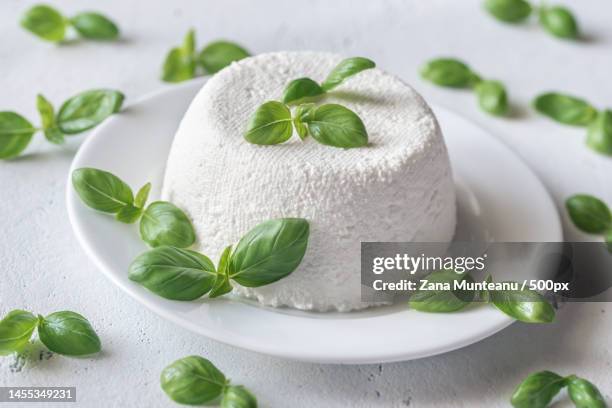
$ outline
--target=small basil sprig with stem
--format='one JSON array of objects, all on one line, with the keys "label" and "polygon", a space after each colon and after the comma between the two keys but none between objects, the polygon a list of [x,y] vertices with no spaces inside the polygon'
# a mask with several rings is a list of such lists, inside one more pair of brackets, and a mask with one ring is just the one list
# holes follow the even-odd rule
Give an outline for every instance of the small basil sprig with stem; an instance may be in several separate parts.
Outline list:
[{"label": "small basil sprig with stem", "polygon": [[511,403],[514,408],[544,408],[548,407],[552,400],[563,388],[567,388],[570,397],[576,407],[581,408],[606,408],[606,403],[597,387],[587,380],[573,375],[563,377],[556,373],[549,371],[539,371],[530,375],[518,385],[511,398]]},{"label": "small basil sprig with stem", "polygon": [[292,273],[300,264],[306,251],[309,234],[309,224],[305,219],[295,218],[284,218],[270,220],[259,224],[241,238],[232,252],[232,246],[228,246],[221,255],[217,268],[207,256],[194,251],[167,246],[159,247],[139,255],[130,265],[128,275],[129,279],[140,284],[158,295],[168,299],[188,301],[197,299],[208,293],[211,299],[228,293],[232,290],[231,280],[245,287],[259,287],[275,282]]},{"label": "small basil sprig with stem", "polygon": [[180,46],[173,48],[167,54],[162,67],[162,80],[166,82],[179,82],[195,78],[198,74],[199,67],[206,74],[213,74],[219,71],[234,62],[250,56],[249,52],[238,44],[232,42],[221,40],[208,43],[198,54],[196,50],[196,45],[195,30],[189,30]]},{"label": "small basil sprig with stem", "polygon": [[84,132],[98,125],[108,117],[120,110],[124,100],[124,96],[120,91],[104,89],[97,89],[83,92],[71,97],[61,105],[59,111],[56,113],[52,104],[42,95],[37,95],[37,108],[41,121],[41,127],[36,127],[29,121],[17,113],[9,111],[0,111],[0,159],[10,159],[18,156],[28,146],[36,132],[41,131],[49,142],[56,144],[63,144],[66,137]]},{"label": "small basil sprig with stem", "polygon": [[539,22],[546,31],[556,37],[566,39],[576,39],[579,35],[579,31],[577,22],[570,10],[565,7],[556,5],[550,6],[544,3],[538,7],[534,6],[525,0],[485,0],[484,7],[492,16],[501,21],[514,24],[524,22],[533,14],[538,14]]},{"label": "small basil sprig with stem", "polygon": [[533,102],[534,108],[540,113],[560,123],[574,126],[587,128],[587,134],[586,143],[589,148],[600,153],[608,155],[612,155],[612,110],[607,109],[599,111],[585,100],[569,95],[552,92],[539,95]]},{"label": "small basil sprig with stem", "polygon": [[116,219],[121,222],[130,224],[137,222],[140,218],[140,234],[142,239],[152,247],[167,245],[183,248],[191,246],[195,241],[195,233],[191,222],[182,210],[171,203],[164,201],[156,201],[147,206],[146,204],[152,184],[147,183],[134,195],[130,186],[118,177],[109,172],[93,168],[80,168],[73,171],[72,176],[72,183],[75,190],[83,202],[88,206],[100,212],[115,214]]},{"label": "small basil sprig with stem", "polygon": [[591,234],[602,234],[609,251],[612,252],[612,212],[605,202],[593,196],[585,194],[578,194],[572,196],[566,200],[566,208],[571,219],[575,226],[582,231]]},{"label": "small basil sprig with stem", "polygon": [[257,401],[254,395],[241,385],[231,385],[230,380],[209,360],[199,356],[192,355],[180,359],[167,366],[162,372],[160,378],[161,386],[165,393],[174,401],[181,404],[198,405],[215,403],[220,401],[221,408],[257,408]]},{"label": "small basil sprig with stem", "polygon": [[57,43],[65,40],[67,31],[69,27],[73,28],[79,36],[87,39],[107,41],[112,40],[116,40],[119,36],[119,29],[115,23],[107,17],[97,12],[81,12],[70,18],[64,16],[57,10],[47,5],[40,4],[30,8],[24,15],[21,20],[22,27],[44,40]]},{"label": "small basil sprig with stem", "polygon": [[0,322],[0,355],[5,355],[21,351],[29,341],[35,329],[37,328],[40,341],[50,350],[59,354],[71,356],[78,356],[94,354],[101,350],[101,343],[98,336],[85,317],[77,313],[69,311],[63,311],[52,313],[45,317],[22,310],[12,310]]},{"label": "small basil sprig with stem", "polygon": [[509,107],[507,93],[504,86],[501,82],[494,80],[484,80],[467,65],[459,60],[451,58],[439,58],[427,62],[421,69],[420,73],[423,78],[439,86],[462,89],[471,89],[475,92],[478,99],[479,106],[485,111],[496,116],[501,116],[507,114]]}]

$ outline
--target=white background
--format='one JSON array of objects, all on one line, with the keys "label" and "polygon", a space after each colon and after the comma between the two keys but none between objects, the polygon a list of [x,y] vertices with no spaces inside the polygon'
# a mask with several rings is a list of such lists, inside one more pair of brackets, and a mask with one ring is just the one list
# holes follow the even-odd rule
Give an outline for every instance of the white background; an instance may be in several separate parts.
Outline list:
[{"label": "white background", "polygon": [[[160,65],[167,49],[180,42],[188,27],[196,27],[200,44],[220,37],[238,41],[255,53],[280,50],[326,50],[371,57],[380,66],[408,80],[430,101],[449,107],[479,123],[521,155],[544,181],[563,213],[566,239],[585,239],[567,221],[562,202],[570,195],[579,192],[593,193],[612,204],[612,159],[597,155],[584,147],[584,130],[559,125],[533,113],[528,104],[540,91],[557,90],[583,96],[598,107],[612,107],[612,3],[608,0],[565,0],[578,16],[586,38],[579,42],[563,42],[546,35],[534,22],[516,28],[500,24],[481,11],[481,0],[326,0],[156,1],[150,0],[52,1],[67,14],[94,8],[111,16],[123,30],[123,41],[111,44],[80,42],[57,46],[36,39],[18,26],[19,17],[34,1],[0,0],[0,110],[16,110],[36,123],[35,98],[39,91],[57,104],[81,90],[99,87],[117,88],[126,93],[128,102],[165,85],[159,81]],[[19,307],[42,314],[65,309],[78,311],[88,317],[102,338],[104,351],[95,358],[75,359],[48,355],[33,348],[29,359],[0,358],[0,385],[76,386],[80,406],[172,406],[159,387],[159,373],[169,362],[192,353],[206,356],[236,382],[252,388],[264,407],[476,407],[506,407],[514,386],[529,372],[545,369],[582,375],[597,383],[608,399],[612,398],[611,354],[612,308],[609,304],[571,304],[560,312],[556,323],[545,326],[515,325],[478,344],[440,356],[403,363],[357,366],[340,366],[299,363],[267,357],[209,341],[161,319],[121,292],[97,271],[76,242],[68,222],[64,198],[67,170],[83,135],[61,148],[48,145],[39,134],[23,158],[0,164],[0,314]],[[479,110],[471,93],[436,88],[418,79],[418,67],[429,58],[444,55],[461,57],[486,77],[504,80],[516,110],[511,119],[491,118]]]}]

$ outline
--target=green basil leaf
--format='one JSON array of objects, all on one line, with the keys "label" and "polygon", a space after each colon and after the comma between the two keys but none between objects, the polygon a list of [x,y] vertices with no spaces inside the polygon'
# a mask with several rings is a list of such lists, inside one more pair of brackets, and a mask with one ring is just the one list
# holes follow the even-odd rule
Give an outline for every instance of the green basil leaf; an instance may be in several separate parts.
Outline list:
[{"label": "green basil leaf", "polygon": [[162,80],[166,82],[179,82],[194,78],[196,72],[195,49],[195,30],[189,30],[184,39],[183,44],[179,47],[171,49],[165,58],[162,70]]},{"label": "green basil leaf", "polygon": [[571,96],[557,93],[547,93],[539,96],[535,99],[534,104],[535,109],[541,113],[561,123],[577,126],[587,126],[594,120],[597,114],[596,109],[585,101]]},{"label": "green basil leaf", "polygon": [[231,252],[232,246],[228,246],[223,252],[220,258],[219,263],[217,269],[217,275],[212,289],[208,296],[211,298],[215,298],[231,292],[232,286],[230,282],[231,264]]},{"label": "green basil leaf", "polygon": [[503,115],[507,113],[508,109],[508,103],[506,90],[503,84],[498,81],[487,80],[479,82],[474,88],[477,95],[480,107],[484,110],[494,115]]},{"label": "green basil leaf", "polygon": [[129,224],[135,223],[141,216],[143,211],[142,208],[137,207],[133,205],[127,205],[119,210],[116,215],[116,219],[121,222]]},{"label": "green basil leaf", "polygon": [[597,118],[589,125],[586,142],[587,146],[596,151],[608,155],[612,155],[612,110],[606,110],[598,113]]},{"label": "green basil leaf", "polygon": [[93,168],[80,168],[73,171],[72,176],[73,187],[83,202],[90,207],[99,211],[110,213],[116,213],[124,207],[133,204],[133,196],[131,188],[124,182],[116,176],[108,172]]},{"label": "green basil leaf", "polygon": [[465,88],[473,85],[479,81],[477,77],[466,64],[458,60],[449,58],[440,58],[429,61],[422,67],[420,73],[423,78],[430,81],[439,86],[458,88]]},{"label": "green basil leaf", "polygon": [[426,278],[429,283],[438,284],[445,284],[449,285],[449,290],[419,290],[414,292],[411,296],[409,302],[411,308],[422,312],[443,313],[455,312],[464,308],[474,300],[475,296],[475,292],[464,290],[456,290],[454,287],[454,282],[464,281],[473,282],[473,279],[468,275],[461,275],[452,270],[442,270],[430,273]]},{"label": "green basil leaf", "polygon": [[337,104],[326,104],[314,108],[308,116],[306,123],[307,123],[310,135],[321,144],[343,148],[353,148],[367,146],[368,142],[368,135],[365,126],[357,114],[345,107]]},{"label": "green basil leaf", "polygon": [[142,285],[158,295],[168,299],[177,300],[196,300],[211,290],[216,277],[215,267],[211,260],[203,254],[188,250],[166,246],[162,246],[146,252],[138,256],[130,265],[128,275],[129,279]]},{"label": "green basil leaf", "polygon": [[208,74],[214,74],[232,63],[250,56],[249,52],[239,45],[235,43],[226,41],[216,41],[208,44],[199,54],[199,62]]},{"label": "green basil leaf", "polygon": [[345,59],[338,64],[330,73],[321,86],[323,91],[327,92],[339,85],[348,78],[361,72],[368,69],[374,68],[376,65],[372,60],[362,57],[353,57],[351,58]]},{"label": "green basil leaf", "polygon": [[272,145],[282,143],[286,141],[291,137],[293,129],[292,124],[291,113],[289,109],[285,104],[275,101],[268,101],[262,105],[255,111],[250,120],[244,137],[250,143],[262,145]]},{"label": "green basil leaf", "polygon": [[308,127],[304,124],[303,120],[308,118],[312,111],[314,107],[314,103],[305,103],[307,104],[302,104],[297,107],[293,119],[293,124],[300,139],[304,140],[309,135]]},{"label": "green basil leaf", "polygon": [[119,29],[115,23],[105,16],[95,12],[82,12],[71,18],[70,22],[79,34],[85,38],[97,40],[116,40],[119,36]]},{"label": "green basil leaf", "polygon": [[514,408],[547,408],[552,400],[565,385],[564,378],[555,373],[548,371],[541,371],[529,375],[526,379],[521,382],[514,392],[511,399],[511,403]]},{"label": "green basil leaf", "polygon": [[555,316],[555,311],[551,304],[539,293],[528,289],[521,290],[520,290],[499,291],[501,290],[489,291],[491,300],[495,307],[509,316],[517,320],[528,323],[549,323],[553,321]]},{"label": "green basil leaf", "polygon": [[220,397],[228,382],[223,373],[219,370],[208,360],[199,356],[188,356],[174,362],[165,368],[161,374],[161,387],[168,396],[177,403],[193,405],[199,405],[212,402]]},{"label": "green basil leaf", "polygon": [[526,0],[486,0],[484,4],[485,9],[492,15],[499,20],[506,22],[513,23],[524,21],[532,12],[532,7]]},{"label": "green basil leaf", "polygon": [[27,344],[30,339],[32,334],[38,323],[38,318],[29,312],[21,310],[13,310],[6,315],[0,322],[0,356],[9,354],[20,351]]},{"label": "green basil leaf", "polygon": [[611,254],[612,252],[612,229],[610,229],[610,230],[606,232],[604,239],[608,250]]},{"label": "green basil leaf", "polygon": [[286,87],[283,94],[283,103],[288,104],[297,102],[302,99],[313,97],[324,94],[325,92],[317,82],[309,78],[299,78],[290,82]]},{"label": "green basil leaf", "polygon": [[41,341],[48,349],[59,354],[75,356],[87,355],[99,352],[101,349],[101,343],[98,336],[86,318],[77,313],[69,311],[59,311],[51,314],[45,317],[39,316],[38,334]]},{"label": "green basil leaf", "polygon": [[59,128],[63,133],[70,134],[75,134],[83,132],[94,127],[103,121],[109,116],[120,110],[125,96],[121,92],[113,90],[100,89],[82,92],[69,99],[61,106],[56,119]]},{"label": "green basil leaf", "polygon": [[584,194],[579,194],[573,196],[566,200],[566,207],[569,215],[574,224],[581,230],[588,233],[596,234],[605,232],[607,229],[612,228],[612,214],[608,206],[604,202],[593,196]]},{"label": "green basil leaf", "polygon": [[558,6],[550,7],[545,6],[540,8],[539,18],[542,25],[548,32],[559,38],[574,39],[578,37],[578,25],[572,13],[566,8]]},{"label": "green basil leaf", "polygon": [[242,286],[255,287],[266,285],[279,280],[293,272],[300,264],[307,248],[309,233],[309,223],[305,219],[295,218],[284,218],[266,221],[258,225],[241,238],[231,258],[233,271],[230,277]]},{"label": "green basil leaf", "polygon": [[150,204],[143,214],[140,224],[140,234],[143,240],[153,247],[167,245],[181,248],[185,248],[191,246],[195,242],[196,236],[191,222],[182,210],[168,202],[162,201],[158,201]]},{"label": "green basil leaf", "polygon": [[0,112],[0,159],[9,159],[18,156],[29,144],[36,130],[29,121],[17,113],[4,111],[6,112]]},{"label": "green basil leaf", "polygon": [[22,27],[39,37],[47,41],[56,42],[60,42],[65,38],[66,26],[66,19],[55,9],[46,5],[36,5],[27,11],[21,20]]},{"label": "green basil leaf", "polygon": [[255,396],[251,393],[243,386],[230,386],[225,389],[221,403],[221,408],[257,408],[258,405]]},{"label": "green basil leaf", "polygon": [[606,408],[607,406],[605,401],[602,395],[596,386],[587,380],[572,375],[568,380],[568,393],[575,406],[578,408]]},{"label": "green basil leaf", "polygon": [[42,126],[46,139],[55,144],[62,144],[65,140],[64,136],[55,123],[55,118],[54,109],[51,103],[42,95],[38,93],[37,98],[37,109],[41,118]]},{"label": "green basil leaf", "polygon": [[151,184],[152,183],[148,182],[138,191],[134,200],[134,205],[139,208],[144,208],[145,205],[148,199],[151,188]]}]

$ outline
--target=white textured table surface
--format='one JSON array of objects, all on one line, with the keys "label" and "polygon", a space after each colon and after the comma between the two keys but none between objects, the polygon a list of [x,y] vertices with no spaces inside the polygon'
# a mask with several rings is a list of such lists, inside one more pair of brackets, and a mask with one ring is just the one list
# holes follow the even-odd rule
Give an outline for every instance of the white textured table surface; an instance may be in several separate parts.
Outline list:
[{"label": "white textured table surface", "polygon": [[[594,193],[612,204],[612,160],[593,153],[584,147],[584,131],[551,123],[526,108],[532,97],[542,91],[557,90],[582,95],[596,105],[612,107],[612,3],[606,0],[564,0],[576,13],[589,40],[581,43],[558,42],[532,25],[513,28],[499,24],[481,11],[480,0],[312,1],[261,0],[187,1],[116,0],[52,2],[68,14],[92,8],[108,14],[122,26],[124,40],[117,44],[79,43],[58,47],[39,41],[18,27],[19,16],[34,1],[6,0],[0,1],[0,110],[15,110],[35,120],[35,96],[40,91],[56,103],[84,89],[109,86],[126,92],[129,101],[164,85],[158,79],[162,57],[193,25],[201,43],[221,37],[239,41],[254,53],[290,49],[330,50],[345,54],[370,56],[381,66],[411,82],[428,100],[447,106],[480,123],[522,155],[547,185],[560,207],[567,196],[577,192]],[[104,352],[96,358],[72,359],[33,351],[30,359],[0,358],[0,385],[52,385],[77,387],[79,406],[172,406],[157,381],[162,368],[175,359],[193,353],[208,357],[233,379],[253,389],[264,407],[477,407],[508,406],[509,396],[517,382],[533,370],[552,369],[564,374],[577,373],[597,383],[608,399],[612,398],[611,354],[612,308],[609,304],[572,304],[559,313],[557,323],[546,326],[515,325],[478,344],[440,356],[405,363],[359,366],[318,365],[285,361],[229,347],[198,336],[161,319],[127,296],[97,271],[76,242],[67,219],[64,196],[68,168],[82,136],[62,148],[49,146],[39,134],[24,158],[0,164],[0,314],[19,307],[43,314],[64,309],[79,311],[92,321],[104,344]],[[419,80],[416,68],[428,58],[446,54],[463,58],[484,75],[505,81],[515,104],[521,107],[514,119],[494,119],[480,112],[471,94],[435,88]],[[586,238],[569,225],[564,214],[566,239]]]}]

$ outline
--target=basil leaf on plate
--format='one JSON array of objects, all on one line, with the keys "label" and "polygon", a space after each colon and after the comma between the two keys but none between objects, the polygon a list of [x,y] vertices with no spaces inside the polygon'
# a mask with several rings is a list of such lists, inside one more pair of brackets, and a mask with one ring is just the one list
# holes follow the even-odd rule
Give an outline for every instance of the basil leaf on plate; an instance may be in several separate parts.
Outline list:
[{"label": "basil leaf on plate", "polygon": [[152,184],[149,182],[142,186],[141,188],[137,193],[134,200],[134,205],[139,208],[144,208],[148,199]]},{"label": "basil leaf on plate", "polygon": [[606,110],[598,113],[597,118],[589,125],[586,142],[587,146],[596,151],[603,154],[612,155],[612,110]]},{"label": "basil leaf on plate", "polygon": [[348,58],[340,62],[330,73],[321,85],[323,91],[327,92],[336,87],[346,80],[346,79],[363,71],[369,69],[373,68],[377,65],[372,60],[362,57],[351,57],[353,58]]},{"label": "basil leaf on plate", "polygon": [[142,208],[137,207],[133,205],[128,205],[121,208],[116,214],[116,219],[121,222],[129,224],[135,223],[141,216],[143,211]]},{"label": "basil leaf on plate", "polygon": [[484,5],[485,9],[493,16],[499,20],[506,22],[513,23],[524,21],[532,13],[532,7],[526,0],[485,0]]},{"label": "basil leaf on plate", "polygon": [[464,62],[455,59],[447,58],[439,58],[427,62],[421,69],[420,73],[423,78],[430,81],[435,84],[440,86],[458,88],[463,88],[471,86],[478,82],[478,78]]},{"label": "basil leaf on plate", "polygon": [[59,128],[63,133],[70,134],[76,134],[85,131],[94,127],[103,121],[109,116],[120,110],[125,96],[120,92],[113,90],[99,89],[82,92],[69,99],[61,106],[56,119]]},{"label": "basil leaf on plate", "polygon": [[559,6],[550,7],[544,6],[540,8],[539,17],[541,25],[550,33],[555,36],[560,38],[573,39],[578,38],[578,25],[572,13],[567,8]]},{"label": "basil leaf on plate", "polygon": [[232,291],[232,286],[230,282],[231,266],[231,254],[232,246],[227,246],[223,252],[220,258],[217,269],[217,275],[212,289],[208,296],[211,298],[219,297]]},{"label": "basil leaf on plate", "polygon": [[29,312],[21,310],[13,310],[6,315],[0,322],[0,356],[20,351],[29,341],[33,332],[37,326],[38,320],[36,316]]},{"label": "basil leaf on plate", "polygon": [[313,108],[306,121],[310,135],[321,144],[343,148],[349,148],[362,147],[368,145],[368,135],[365,126],[357,114],[345,107],[337,104],[326,104]]},{"label": "basil leaf on plate", "polygon": [[42,95],[38,93],[37,98],[37,109],[39,113],[45,138],[52,143],[57,144],[62,144],[65,140],[64,136],[55,123],[55,118],[54,109],[51,103]]},{"label": "basil leaf on plate", "polygon": [[162,80],[166,82],[179,82],[194,78],[196,69],[195,50],[195,30],[189,30],[185,37],[181,46],[171,49],[168,53],[164,61],[162,71]]},{"label": "basil leaf on plate", "polygon": [[456,282],[464,281],[473,282],[472,276],[459,274],[452,270],[442,270],[433,272],[424,278],[430,283],[450,285],[450,290],[419,290],[414,292],[410,297],[409,304],[411,308],[422,312],[441,313],[446,313],[461,310],[473,301],[475,297],[475,292],[464,290],[456,290],[453,285]]},{"label": "basil leaf on plate", "polygon": [[309,223],[305,219],[295,218],[284,218],[266,221],[258,225],[241,238],[231,258],[233,271],[230,277],[242,286],[255,287],[266,285],[279,280],[293,272],[299,265],[302,260],[307,248],[309,233]]},{"label": "basil leaf on plate", "polygon": [[302,99],[318,96],[324,94],[325,92],[317,82],[309,78],[299,78],[290,82],[286,87],[283,94],[283,103],[288,104],[297,102]]},{"label": "basil leaf on plate", "polygon": [[158,295],[168,299],[177,300],[196,300],[211,290],[216,278],[216,273],[214,265],[210,259],[204,255],[193,251],[167,246],[162,246],[146,252],[138,256],[130,265],[128,275],[129,279],[142,285]]},{"label": "basil leaf on plate", "polygon": [[608,206],[604,202],[593,196],[584,194],[577,194],[566,200],[566,207],[569,215],[574,224],[581,230],[585,232],[595,234],[604,232],[612,227],[612,214]]},{"label": "basil leaf on plate", "polygon": [[548,407],[551,401],[565,385],[565,379],[557,374],[550,371],[542,371],[531,374],[520,383],[514,392],[511,399],[511,403],[514,408],[543,408]]},{"label": "basil leaf on plate", "polygon": [[108,213],[116,213],[124,207],[133,204],[133,194],[131,188],[124,182],[116,176],[109,172],[93,168],[80,168],[73,171],[72,176],[73,187],[83,202],[90,207],[96,210]]},{"label": "basil leaf on plate", "polygon": [[537,292],[528,289],[518,290],[499,290],[489,291],[490,296],[490,300],[494,306],[507,315],[517,320],[528,323],[549,323],[553,321],[555,316],[555,310],[545,298]]},{"label": "basil leaf on plate", "polygon": [[59,42],[65,38],[66,26],[67,26],[65,18],[55,9],[46,5],[36,5],[28,10],[21,19],[21,26],[35,35],[46,41]]},{"label": "basil leaf on plate", "polygon": [[534,106],[537,111],[561,123],[577,126],[587,126],[594,120],[597,114],[597,110],[587,102],[581,99],[566,95],[552,92],[543,94],[537,97],[534,102]]},{"label": "basil leaf on plate", "polygon": [[223,396],[220,407],[223,408],[257,408],[257,401],[254,395],[250,392],[243,386],[232,386],[227,387],[223,392]]},{"label": "basil leaf on plate", "polygon": [[494,115],[503,115],[507,113],[508,109],[508,102],[506,90],[503,84],[499,81],[485,80],[476,84],[474,89],[477,95],[480,107],[484,110]]},{"label": "basil leaf on plate", "polygon": [[250,56],[249,52],[239,45],[235,43],[226,41],[216,41],[210,43],[200,52],[198,60],[207,73],[214,74],[232,63]]},{"label": "basil leaf on plate", "polygon": [[158,201],[150,204],[144,212],[140,224],[140,234],[142,239],[148,244],[153,247],[165,245],[181,248],[185,248],[190,246],[195,242],[196,236],[191,222],[182,210],[171,203],[163,201]]},{"label": "basil leaf on plate", "polygon": [[199,356],[189,356],[178,360],[169,365],[161,372],[161,387],[168,396],[177,403],[193,405],[199,405],[212,402],[220,397],[228,382],[223,373],[219,370],[208,360]]},{"label": "basil leaf on plate", "polygon": [[606,408],[607,406],[604,398],[596,386],[587,380],[575,376],[571,376],[567,379],[568,393],[575,406],[578,408]]},{"label": "basil leaf on plate", "polygon": [[71,24],[81,36],[89,39],[100,40],[116,40],[119,36],[119,30],[116,24],[104,15],[94,12],[83,12],[78,14],[70,19]]},{"label": "basil leaf on plate", "polygon": [[77,313],[69,311],[59,311],[51,314],[45,317],[39,316],[39,320],[38,331],[41,342],[50,350],[59,354],[75,356],[87,355],[99,352],[101,349],[101,343],[98,336],[86,318]]},{"label": "basil leaf on plate", "polygon": [[9,159],[18,156],[29,144],[36,130],[29,121],[17,113],[4,111],[6,112],[0,112],[0,159]]},{"label": "basil leaf on plate", "polygon": [[289,109],[285,104],[275,101],[268,101],[262,105],[255,111],[250,120],[244,137],[248,142],[261,145],[272,145],[282,143],[288,140],[291,136],[293,131],[291,113]]}]

